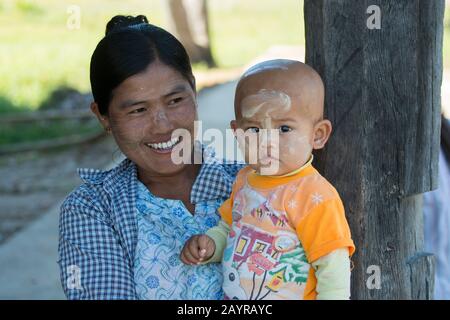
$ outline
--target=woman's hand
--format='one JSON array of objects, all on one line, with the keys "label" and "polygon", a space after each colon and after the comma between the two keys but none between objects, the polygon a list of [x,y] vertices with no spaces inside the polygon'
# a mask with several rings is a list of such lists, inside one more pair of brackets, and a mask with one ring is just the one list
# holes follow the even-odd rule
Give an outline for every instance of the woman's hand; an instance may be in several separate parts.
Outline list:
[{"label": "woman's hand", "polygon": [[186,264],[193,265],[197,265],[211,258],[215,251],[215,244],[213,239],[207,235],[203,234],[204,235],[196,235],[191,237],[185,244],[183,249],[181,253],[180,259]]}]

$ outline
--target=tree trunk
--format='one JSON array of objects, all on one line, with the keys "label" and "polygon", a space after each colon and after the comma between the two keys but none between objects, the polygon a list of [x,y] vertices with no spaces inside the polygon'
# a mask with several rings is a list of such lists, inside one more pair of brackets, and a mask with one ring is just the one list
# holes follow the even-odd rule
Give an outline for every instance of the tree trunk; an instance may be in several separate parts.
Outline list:
[{"label": "tree trunk", "polygon": [[211,51],[209,35],[209,29],[207,9],[207,5],[206,0],[162,0],[169,18],[169,28],[174,35],[179,39],[186,49],[190,57],[192,63],[205,62],[210,67],[216,66]]},{"label": "tree trunk", "polygon": [[[432,299],[434,272],[434,256],[423,252],[423,232],[422,193],[436,188],[440,130],[440,90],[442,78],[442,53],[444,0],[305,0],[306,62],[321,74],[326,88],[326,117],[334,123],[332,137],[324,150],[316,154],[316,164],[320,172],[334,184],[343,200],[357,250],[353,258],[352,299]],[[381,16],[381,28],[369,29],[374,14],[366,12],[371,5],[379,6]],[[381,284],[378,288],[371,286],[373,266],[380,269]]]}]

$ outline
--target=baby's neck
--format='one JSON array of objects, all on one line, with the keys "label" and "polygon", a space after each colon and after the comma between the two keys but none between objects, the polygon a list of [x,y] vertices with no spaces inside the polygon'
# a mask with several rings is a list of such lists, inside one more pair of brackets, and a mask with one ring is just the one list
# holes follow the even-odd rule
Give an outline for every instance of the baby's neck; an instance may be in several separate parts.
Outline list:
[{"label": "baby's neck", "polygon": [[313,156],[311,153],[307,161],[302,165],[300,167],[282,175],[263,175],[266,177],[280,178],[285,177],[291,176],[296,174],[300,172],[305,168],[311,164],[313,160]]}]

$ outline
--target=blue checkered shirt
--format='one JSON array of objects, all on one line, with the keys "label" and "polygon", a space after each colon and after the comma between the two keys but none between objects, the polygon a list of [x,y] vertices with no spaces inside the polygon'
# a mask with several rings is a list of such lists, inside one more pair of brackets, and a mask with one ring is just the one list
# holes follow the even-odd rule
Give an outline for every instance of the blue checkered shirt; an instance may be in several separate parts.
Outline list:
[{"label": "blue checkered shirt", "polygon": [[[108,171],[89,169],[79,169],[78,172],[84,183],[73,191],[65,200],[61,207],[59,227],[59,262],[62,287],[68,299],[137,299],[133,271],[134,258],[138,232],[136,210],[136,201],[138,189],[137,176],[137,170],[135,164],[126,158],[116,167]],[[214,153],[204,151],[204,162],[191,190],[191,202],[195,204],[204,200],[225,199],[229,196],[237,171],[243,167],[242,163],[220,161],[214,158]]]}]

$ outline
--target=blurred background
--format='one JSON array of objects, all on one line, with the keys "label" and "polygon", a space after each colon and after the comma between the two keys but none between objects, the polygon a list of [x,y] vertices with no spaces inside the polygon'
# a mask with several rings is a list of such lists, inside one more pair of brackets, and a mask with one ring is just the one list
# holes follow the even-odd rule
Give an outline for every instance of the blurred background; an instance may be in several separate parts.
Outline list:
[{"label": "blurred background", "polygon": [[[121,155],[111,138],[104,135],[100,126],[88,110],[91,100],[89,74],[90,57],[95,47],[104,34],[106,24],[112,16],[119,14],[132,15],[145,14],[151,23],[167,29],[176,35],[187,48],[192,60],[198,85],[200,118],[205,121],[204,128],[213,127],[224,130],[233,116],[232,107],[235,83],[241,72],[251,64],[264,59],[285,57],[304,61],[304,37],[303,0],[210,0],[204,1],[187,0],[1,0],[0,5],[0,177],[0,286],[0,299],[63,299],[56,260],[58,209],[61,201],[80,181],[75,173],[77,167],[108,168],[120,162]],[[448,118],[450,107],[450,1],[446,0],[444,43],[444,78],[442,94],[443,107]]]}]

